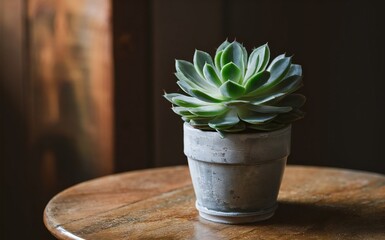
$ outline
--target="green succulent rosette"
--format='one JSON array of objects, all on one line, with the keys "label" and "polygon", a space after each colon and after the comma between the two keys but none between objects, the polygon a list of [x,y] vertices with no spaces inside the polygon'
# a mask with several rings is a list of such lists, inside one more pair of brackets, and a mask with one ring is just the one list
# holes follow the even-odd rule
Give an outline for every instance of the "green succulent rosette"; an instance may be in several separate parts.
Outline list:
[{"label": "green succulent rosette", "polygon": [[214,59],[207,53],[199,50],[195,51],[193,63],[182,60],[176,60],[176,71],[177,83],[185,94],[175,93],[165,93],[164,97],[172,103],[172,110],[193,127],[205,130],[215,130],[221,133],[226,132],[240,132],[249,129],[264,131],[271,131],[283,128],[294,121],[303,117],[305,113],[298,109],[305,103],[306,98],[300,94],[292,94],[302,86],[302,69],[300,65],[292,63],[292,58],[283,54],[278,56],[269,63],[270,57],[269,46],[265,44],[253,50],[249,57],[245,47],[236,41],[230,43],[226,40],[218,47]]}]

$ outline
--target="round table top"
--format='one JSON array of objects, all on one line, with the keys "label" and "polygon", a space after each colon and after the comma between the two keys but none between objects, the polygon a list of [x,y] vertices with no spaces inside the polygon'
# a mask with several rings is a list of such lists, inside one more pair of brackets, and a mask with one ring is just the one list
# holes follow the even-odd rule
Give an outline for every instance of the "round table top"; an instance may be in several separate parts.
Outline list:
[{"label": "round table top", "polygon": [[244,225],[229,225],[210,222],[200,218],[194,205],[195,199],[187,166],[178,166],[137,171],[112,175],[81,183],[58,194],[47,205],[44,214],[45,225],[53,235],[60,239],[385,239],[385,176],[380,174],[331,168],[292,166],[286,168],[278,199],[279,205],[275,215],[270,219],[259,223]]}]

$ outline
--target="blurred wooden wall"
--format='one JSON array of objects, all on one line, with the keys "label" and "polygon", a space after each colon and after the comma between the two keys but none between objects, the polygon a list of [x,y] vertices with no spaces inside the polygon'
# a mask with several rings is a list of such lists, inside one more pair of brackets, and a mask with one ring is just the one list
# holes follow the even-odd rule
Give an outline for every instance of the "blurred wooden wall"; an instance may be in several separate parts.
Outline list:
[{"label": "blurred wooden wall", "polygon": [[67,187],[85,180],[112,173],[114,168],[113,155],[113,91],[111,5],[109,0],[35,0],[13,1],[1,0],[0,10],[1,14],[1,80],[1,124],[2,132],[1,137],[2,187],[4,184],[6,195],[2,209],[7,217],[1,231],[5,239],[42,239],[51,238],[42,223],[42,215],[44,207],[50,198]]},{"label": "blurred wooden wall", "polygon": [[79,0],[75,1],[29,0],[28,5],[28,34],[29,56],[28,63],[30,82],[30,94],[28,101],[30,112],[31,144],[38,150],[36,158],[47,162],[54,161],[46,164],[62,164],[58,168],[72,170],[64,172],[69,175],[57,180],[62,181],[71,176],[80,176],[84,179],[113,172],[112,152],[113,144],[112,126],[113,121],[112,98],[112,54],[110,16],[110,4],[108,0]]}]

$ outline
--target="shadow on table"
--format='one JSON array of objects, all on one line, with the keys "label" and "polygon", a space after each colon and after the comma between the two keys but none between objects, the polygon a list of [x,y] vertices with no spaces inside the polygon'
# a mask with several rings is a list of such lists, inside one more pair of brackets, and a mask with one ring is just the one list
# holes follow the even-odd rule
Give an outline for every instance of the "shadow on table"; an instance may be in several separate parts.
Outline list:
[{"label": "shadow on table", "polygon": [[357,237],[361,235],[370,236],[382,236],[385,240],[385,208],[380,211],[374,211],[375,208],[369,205],[344,205],[343,203],[330,205],[319,205],[307,203],[285,202],[279,202],[279,206],[274,216],[267,221],[255,224],[257,226],[261,226],[280,227],[285,226],[286,229],[297,230],[304,233],[309,234],[313,233],[316,234],[321,232],[329,235],[345,237],[352,236]]}]

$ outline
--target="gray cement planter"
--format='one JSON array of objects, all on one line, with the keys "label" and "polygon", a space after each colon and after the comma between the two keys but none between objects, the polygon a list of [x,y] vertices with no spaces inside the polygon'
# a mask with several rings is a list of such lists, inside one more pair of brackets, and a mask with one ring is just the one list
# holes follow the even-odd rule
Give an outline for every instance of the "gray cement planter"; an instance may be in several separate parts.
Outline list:
[{"label": "gray cement planter", "polygon": [[268,219],[273,215],[277,205],[277,198],[287,158],[290,152],[291,127],[271,132],[261,133],[251,133],[227,134],[223,139],[215,132],[198,130],[185,123],[184,128],[184,152],[188,159],[188,163],[196,197],[196,206],[201,217],[216,222],[234,224],[254,222]]}]

